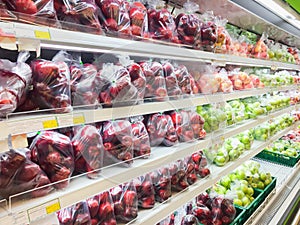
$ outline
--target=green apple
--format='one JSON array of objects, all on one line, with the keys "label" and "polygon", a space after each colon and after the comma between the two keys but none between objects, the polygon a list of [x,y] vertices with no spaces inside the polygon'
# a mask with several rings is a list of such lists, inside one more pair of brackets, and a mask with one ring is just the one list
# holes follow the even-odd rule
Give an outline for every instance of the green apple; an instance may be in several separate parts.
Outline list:
[{"label": "green apple", "polygon": [[240,180],[244,180],[246,176],[245,172],[242,170],[240,169],[236,171],[236,177]]},{"label": "green apple", "polygon": [[233,202],[234,205],[241,206],[242,208],[243,204],[243,203],[241,199],[234,199]]},{"label": "green apple", "polygon": [[265,186],[264,182],[260,181],[257,183],[257,188],[260,189],[264,189],[265,187]]},{"label": "green apple", "polygon": [[221,185],[228,189],[230,188],[231,180],[229,176],[224,176],[226,177],[221,178],[220,183]]},{"label": "green apple", "polygon": [[241,200],[243,204],[243,207],[248,207],[246,206],[250,205],[250,203],[251,203],[249,198],[246,196],[244,196]]},{"label": "green apple", "polygon": [[238,199],[242,199],[245,195],[245,193],[243,191],[239,190],[238,191],[237,189],[236,194],[238,198]]}]

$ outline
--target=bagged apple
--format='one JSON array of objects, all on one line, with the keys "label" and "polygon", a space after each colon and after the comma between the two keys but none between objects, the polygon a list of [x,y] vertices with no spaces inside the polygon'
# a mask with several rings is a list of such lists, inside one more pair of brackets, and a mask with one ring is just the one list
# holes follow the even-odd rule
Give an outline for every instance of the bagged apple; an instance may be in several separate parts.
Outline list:
[{"label": "bagged apple", "polygon": [[129,166],[128,165],[132,164],[133,160],[133,135],[131,125],[129,121],[125,120],[116,120],[114,121],[110,121],[104,122],[103,127],[102,125],[101,133],[103,141],[104,149],[104,159],[103,161],[105,166],[111,165],[116,163]]},{"label": "bagged apple", "polygon": [[130,4],[129,10],[130,26],[132,35],[143,37],[147,37],[148,35],[148,17],[147,10],[143,3],[140,1],[131,1]]},{"label": "bagged apple", "polygon": [[102,29],[98,17],[99,9],[96,5],[95,0],[54,0],[54,4],[58,19],[61,21],[62,28],[66,29],[91,33],[102,34]]},{"label": "bagged apple", "polygon": [[220,85],[218,80],[216,77],[215,67],[207,66],[202,68],[200,69],[202,70],[192,71],[193,78],[194,77],[198,88],[200,93],[205,94],[213,94],[217,92],[218,92]]},{"label": "bagged apple", "polygon": [[175,213],[173,213],[170,215],[169,216],[158,223],[155,225],[175,225]]},{"label": "bagged apple", "polygon": [[103,166],[103,159],[104,149],[102,141],[102,137],[100,135],[98,131],[95,126],[89,125],[85,125],[81,127],[74,127],[74,136],[72,139],[72,145],[74,150],[75,168],[75,172],[80,174],[85,172],[89,178],[95,178],[99,175],[101,167]]},{"label": "bagged apple", "polygon": [[240,71],[240,68],[238,68],[231,71],[229,72],[228,76],[232,83],[234,88],[234,90],[242,90],[255,88],[254,87],[252,80],[246,72]]},{"label": "bagged apple", "polygon": [[189,157],[185,157],[184,162],[184,169],[186,174],[186,178],[189,185],[190,185],[194,184],[197,180],[198,179],[197,177],[196,168],[196,164],[193,160],[192,156],[187,156]]},{"label": "bagged apple", "polygon": [[177,160],[177,161],[170,164],[169,167],[169,171],[171,178],[171,187],[172,191],[181,191],[185,189],[189,186],[189,184],[187,180],[187,176],[184,165],[184,161],[182,160]]},{"label": "bagged apple", "polygon": [[194,78],[191,74],[189,76],[190,82],[192,93],[192,94],[196,95],[196,94],[200,93],[200,91]]},{"label": "bagged apple", "polygon": [[131,81],[131,78],[129,72],[125,67],[121,66],[114,65],[110,63],[103,65],[103,69],[100,73],[103,80],[103,84],[102,89],[100,95],[100,101],[105,107],[130,105],[134,105],[138,103],[139,98],[138,94],[139,94],[138,90]]},{"label": "bagged apple", "polygon": [[10,151],[6,152],[0,154],[0,192],[0,197],[7,199],[11,196],[27,191],[31,191],[21,195],[23,197],[25,196],[30,198],[39,197],[46,195],[52,191],[52,187],[48,186],[41,188],[43,186],[50,184],[50,182],[48,178],[42,169],[36,164],[29,159],[28,155],[29,149],[11,149]]},{"label": "bagged apple", "polygon": [[233,85],[231,81],[228,77],[228,73],[227,72],[224,68],[222,69],[217,73],[216,74],[215,78],[216,78],[219,84],[219,88],[218,91],[221,92],[227,93],[232,92],[233,92]]},{"label": "bagged apple", "polygon": [[23,104],[26,96],[26,90],[28,87],[31,80],[32,74],[31,67],[24,62],[30,57],[29,52],[20,52],[16,63],[11,62],[5,59],[0,59],[0,117],[4,117],[8,114],[14,112],[19,105]]},{"label": "bagged apple", "polygon": [[175,71],[174,66],[169,62],[165,62],[163,63],[162,63],[164,75],[166,83],[167,91],[169,98],[173,100],[174,99],[181,99],[182,97],[182,92],[179,86]]},{"label": "bagged apple", "polygon": [[133,182],[135,186],[137,193],[138,203],[138,207],[140,208],[149,209],[154,207],[155,203],[155,193],[154,188],[150,174],[147,174],[134,179],[133,178]]},{"label": "bagged apple", "polygon": [[217,40],[217,27],[214,20],[214,16],[212,11],[208,11],[203,14],[201,19],[203,20],[202,26],[201,29],[201,47],[203,50],[212,52],[214,50],[214,46]]},{"label": "bagged apple", "polygon": [[143,124],[144,117],[142,116],[136,116],[138,117],[134,117],[130,118],[131,125],[132,129],[133,143],[133,147],[134,157],[141,157],[145,158],[149,156],[151,152],[150,142],[149,135],[146,128],[144,122]]},{"label": "bagged apple", "polygon": [[87,202],[91,219],[91,225],[105,225],[103,224],[115,225],[117,224],[114,212],[114,207],[112,198],[110,192],[106,191],[86,200],[88,201]]},{"label": "bagged apple", "polygon": [[166,82],[164,76],[163,68],[161,64],[159,62],[151,61],[147,61],[140,63],[140,64],[146,79],[145,96],[144,94],[145,100],[152,101],[167,101],[168,99],[168,95],[166,86]]},{"label": "bagged apple", "polygon": [[203,117],[202,117],[194,110],[190,110],[186,111],[188,112],[190,120],[190,122],[194,135],[194,137],[196,140],[205,138],[206,136],[206,131],[204,129],[204,125],[205,121]]},{"label": "bagged apple", "polygon": [[213,224],[230,224],[234,219],[236,214],[236,210],[233,204],[233,200],[232,199],[227,197],[227,195],[223,196],[219,196],[211,196],[212,200],[211,208],[211,212],[212,220]]},{"label": "bagged apple", "polygon": [[157,9],[159,4],[159,0],[151,0],[153,1],[148,1],[149,7],[148,11],[149,29],[149,34],[150,38],[155,39],[172,42],[176,42],[178,41],[178,37],[175,33],[176,25],[174,20],[171,14],[168,10],[169,9],[163,8]]},{"label": "bagged apple", "polygon": [[230,36],[227,30],[226,29],[226,25],[228,21],[227,19],[223,19],[220,17],[216,17],[215,19],[215,23],[217,27],[217,39],[215,43],[215,47],[214,51],[217,53],[221,53],[226,54],[231,53],[231,49],[233,48],[233,44]]},{"label": "bagged apple", "polygon": [[51,182],[55,182],[54,187],[58,189],[62,189],[67,187],[69,183],[69,179],[74,171],[74,154],[70,138],[66,136],[53,131],[42,131],[33,141],[30,146],[31,154],[31,160],[39,165],[47,175]]},{"label": "bagged apple", "polygon": [[172,194],[171,189],[171,180],[170,173],[168,167],[162,167],[150,173],[150,174],[154,188],[155,194],[155,200],[160,203],[165,201],[170,198]]},{"label": "bagged apple", "polygon": [[268,51],[268,46],[264,43],[267,39],[267,36],[264,32],[261,37],[253,47],[251,53],[253,57],[261,59],[267,59],[269,58]]},{"label": "bagged apple", "polygon": [[199,5],[193,2],[187,2],[183,3],[184,12],[187,12],[178,14],[175,20],[176,26],[176,32],[177,30],[179,40],[184,44],[191,46],[195,48],[199,48],[201,43],[201,28],[203,24],[201,23],[203,23],[195,13],[195,12],[199,10]]},{"label": "bagged apple", "polygon": [[191,161],[194,163],[194,167],[196,175],[202,178],[206,177],[210,175],[210,171],[208,167],[207,159],[201,150],[197,152],[193,153],[190,160]]},{"label": "bagged apple", "polygon": [[69,57],[67,53],[61,50],[51,61],[45,60],[36,60],[31,63],[31,67],[33,72],[33,94],[34,102],[38,105],[40,109],[53,109],[55,113],[71,112],[71,104],[70,81],[70,73],[69,68],[65,61],[69,60],[68,57]]},{"label": "bagged apple", "polygon": [[65,208],[61,210],[56,213],[58,219],[59,225],[92,225],[88,205],[86,201],[82,201],[70,207]]},{"label": "bagged apple", "polygon": [[184,97],[188,97],[192,94],[194,94],[192,84],[191,77],[192,77],[188,70],[186,66],[182,65],[173,66],[175,67],[175,72],[178,83],[179,88],[180,88],[182,93]]},{"label": "bagged apple", "polygon": [[111,189],[110,191],[114,205],[114,210],[116,218],[118,222],[129,222],[136,218],[138,214],[138,202],[137,193],[134,185],[132,181],[128,183],[122,184]]},{"label": "bagged apple", "polygon": [[96,0],[96,2],[99,7],[101,11],[101,22],[104,26],[107,31],[115,35],[127,35],[125,36],[131,35],[130,17],[128,12],[129,8],[129,3],[123,0]]},{"label": "bagged apple", "polygon": [[179,111],[173,111],[168,114],[172,117],[171,118],[177,135],[180,142],[190,142],[194,140],[194,136],[195,136],[193,128],[191,124],[191,120],[189,111],[181,110]]}]

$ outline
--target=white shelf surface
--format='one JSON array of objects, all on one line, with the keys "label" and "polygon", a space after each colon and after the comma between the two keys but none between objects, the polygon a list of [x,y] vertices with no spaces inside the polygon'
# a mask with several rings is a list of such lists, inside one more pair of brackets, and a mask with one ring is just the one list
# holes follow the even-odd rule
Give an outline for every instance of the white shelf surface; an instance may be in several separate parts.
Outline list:
[{"label": "white shelf surface", "polygon": [[[43,47],[81,51],[120,53],[129,53],[132,55],[138,55],[150,57],[155,57],[193,61],[197,61],[201,60],[219,64],[238,64],[254,66],[271,67],[281,69],[289,69],[300,70],[300,66],[296,65],[273,61],[242,57],[231,55],[217,54],[173,46],[165,44],[158,44],[149,42],[128,40],[126,39],[114,38],[101,35],[97,35],[79,32],[65,30],[54,28],[44,27],[12,22],[1,22],[0,25],[4,33],[14,34],[17,39],[20,43],[25,43],[24,48],[28,47],[28,40],[33,40]],[[32,50],[32,41],[30,45]],[[36,35],[41,33],[44,35]]]},{"label": "white shelf surface", "polygon": [[[69,186],[66,190],[53,192],[45,197],[38,198],[21,201],[16,198],[11,198],[9,202],[8,213],[12,213],[13,216],[25,215],[25,219],[36,220],[27,216],[29,211],[33,210],[48,202],[59,201],[61,209],[77,202],[97,194],[110,188],[146,173],[191,154],[212,144],[216,140],[226,139],[231,136],[252,128],[263,122],[269,120],[271,116],[264,116],[256,120],[252,120],[238,126],[208,135],[205,140],[189,143],[181,143],[176,146],[171,148],[165,147],[158,147],[153,149],[151,156],[147,159],[136,159],[131,167],[127,168],[115,166],[110,168],[105,168],[101,171],[100,178],[93,180],[89,179],[84,176],[75,178],[71,181]],[[289,130],[296,126],[296,122],[292,127],[288,128],[274,136],[269,141],[258,144],[257,149],[254,144],[255,151],[250,151],[243,157],[219,169],[222,170],[216,173],[213,168],[212,173],[219,177],[224,175],[229,171],[234,169],[241,163],[255,155],[270,143],[278,138]],[[271,115],[280,115],[291,110],[291,107],[277,112]],[[206,181],[210,183],[210,179]],[[5,217],[5,213],[1,215]],[[223,168],[229,168],[227,170]]]},{"label": "white shelf surface", "polygon": [[204,95],[178,100],[173,100],[166,102],[160,102],[146,103],[138,105],[113,108],[106,108],[83,110],[74,110],[73,112],[61,114],[54,114],[38,111],[30,113],[13,114],[6,119],[0,122],[0,143],[3,139],[5,143],[8,135],[15,135],[38,131],[46,129],[44,123],[55,120],[57,122],[47,129],[55,129],[61,127],[65,127],[72,126],[84,123],[90,123],[134,116],[166,111],[178,109],[194,107],[200,105],[226,101],[235,99],[242,98],[264,94],[275,90],[280,91],[293,90],[297,89],[298,85],[293,85],[289,86],[276,88],[267,88],[241,91],[237,91],[230,93],[219,93],[211,95]]}]

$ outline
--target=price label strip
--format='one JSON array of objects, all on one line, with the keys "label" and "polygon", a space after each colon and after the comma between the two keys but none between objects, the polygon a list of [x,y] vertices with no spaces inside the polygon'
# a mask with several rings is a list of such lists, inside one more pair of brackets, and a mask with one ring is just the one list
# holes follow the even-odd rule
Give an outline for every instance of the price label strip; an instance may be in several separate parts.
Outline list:
[{"label": "price label strip", "polygon": [[36,38],[40,39],[44,39],[51,40],[50,32],[48,31],[35,30],[34,33]]},{"label": "price label strip", "polygon": [[60,210],[61,208],[61,207],[59,199],[55,199],[55,200],[50,201],[43,204],[27,210],[28,216],[29,218],[29,222],[35,221],[45,217],[46,216]]},{"label": "price label strip", "polygon": [[82,113],[75,115],[74,113],[73,120],[73,124],[76,125],[84,124],[85,122],[85,117],[83,113]]},{"label": "price label strip", "polygon": [[58,124],[57,118],[55,117],[53,117],[53,118],[45,120],[42,122],[44,130],[45,129],[49,129],[58,128],[59,125]]}]

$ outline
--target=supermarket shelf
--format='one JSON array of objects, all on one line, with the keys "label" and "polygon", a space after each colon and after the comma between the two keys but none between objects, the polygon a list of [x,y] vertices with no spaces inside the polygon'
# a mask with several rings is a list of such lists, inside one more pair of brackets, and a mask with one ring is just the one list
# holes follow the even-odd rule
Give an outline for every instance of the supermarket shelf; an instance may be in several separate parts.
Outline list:
[{"label": "supermarket shelf", "polygon": [[[204,140],[191,143],[182,143],[172,148],[160,147],[154,148],[149,159],[139,159],[134,161],[132,167],[127,168],[115,166],[111,168],[105,168],[101,171],[100,178],[95,180],[88,179],[85,177],[78,177],[72,180],[68,188],[64,191],[60,191],[54,192],[44,197],[36,199],[31,199],[24,201],[17,200],[16,196],[10,199],[8,212],[12,213],[13,217],[22,218],[23,223],[18,223],[17,225],[25,224],[28,221],[38,221],[47,215],[45,212],[45,208],[59,203],[60,207],[56,209],[67,207],[77,202],[97,194],[114,186],[151,171],[176,160],[182,158],[199,150],[207,147],[212,143],[212,136],[208,135],[208,137]],[[277,139],[291,129],[295,127],[298,123],[295,123],[293,126],[286,129],[276,135],[266,142],[255,142],[253,149],[255,150],[247,152],[244,156],[237,160],[229,163],[224,167],[212,167],[212,174],[214,174],[211,178],[201,182],[201,187],[208,187],[219,178],[235,168],[246,160],[254,156],[260,151],[265,148],[268,144]],[[258,124],[253,121],[227,130],[232,135],[237,134],[243,131],[252,128]],[[197,190],[199,194],[199,187],[195,187],[193,186],[188,192],[184,192],[195,196]],[[38,210],[36,209],[40,209],[39,218],[30,212]],[[212,135],[217,138],[220,141],[222,133],[216,133]],[[264,121],[268,121],[268,117],[265,117]],[[193,191],[193,187],[196,189]],[[179,199],[177,205],[180,201]]]},{"label": "supermarket shelf", "polygon": [[277,134],[270,139],[266,142],[261,142],[255,141],[251,150],[244,153],[240,158],[233,162],[228,163],[224,167],[220,167],[212,166],[212,174],[209,179],[200,180],[200,181],[191,186],[186,190],[175,195],[171,197],[171,199],[164,203],[159,205],[153,209],[149,210],[144,210],[140,212],[137,219],[127,224],[141,224],[148,225],[157,223],[176,210],[180,207],[185,203],[191,200],[211,186],[219,180],[223,176],[230,173],[233,170],[246,161],[252,158],[267,146],[279,138],[291,129],[295,127],[295,125],[289,128],[288,128]]},{"label": "supermarket shelf", "polygon": [[58,29],[11,22],[9,23],[1,22],[0,27],[4,33],[15,35],[19,45],[24,49],[28,48],[31,49],[43,48],[60,49],[79,51],[99,52],[104,53],[124,53],[132,55],[148,57],[154,57],[192,61],[197,61],[201,60],[205,62],[227,64],[238,64],[256,66],[271,67],[277,69],[289,69],[300,70],[300,66],[292,64],[278,62],[265,60],[255,59],[236,56],[231,55],[217,54],[202,51],[176,47],[165,44],[159,44],[148,42],[123,39],[104,36]]},{"label": "supermarket shelf", "polygon": [[160,102],[146,103],[138,105],[113,108],[106,108],[90,110],[75,110],[71,113],[59,114],[51,114],[46,111],[42,112],[38,111],[30,113],[13,114],[6,119],[7,120],[0,121],[0,140],[7,142],[8,135],[16,135],[48,129],[55,129],[61,127],[67,127],[86,123],[90,123],[109,120],[153,113],[171,110],[194,107],[200,105],[226,101],[239,98],[242,98],[264,94],[275,90],[280,91],[292,90],[296,89],[299,85],[291,85],[291,86],[272,88],[268,88],[239,91],[235,91],[231,93],[220,93],[209,95],[201,95],[194,97],[164,102]]}]

